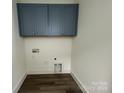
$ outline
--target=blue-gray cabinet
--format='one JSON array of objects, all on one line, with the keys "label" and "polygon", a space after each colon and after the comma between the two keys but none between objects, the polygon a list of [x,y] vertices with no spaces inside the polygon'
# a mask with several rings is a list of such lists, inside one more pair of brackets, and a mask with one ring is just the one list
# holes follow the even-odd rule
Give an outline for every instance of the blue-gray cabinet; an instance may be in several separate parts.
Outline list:
[{"label": "blue-gray cabinet", "polygon": [[52,35],[56,35],[73,36],[77,34],[77,18],[78,10],[77,12],[78,8],[77,5],[67,5],[69,4],[62,5],[57,4],[53,5],[49,5],[49,30],[50,30]]},{"label": "blue-gray cabinet", "polygon": [[47,29],[48,19],[47,20],[48,13],[47,15],[48,11],[47,13],[48,8],[47,5],[31,4],[18,4],[18,16],[19,20],[20,34],[22,36],[36,36],[43,35],[47,35]]},{"label": "blue-gray cabinet", "polygon": [[77,30],[78,12],[78,5],[76,4],[26,4],[18,3],[17,5],[18,13],[19,25],[20,31],[20,35],[23,36],[27,37],[34,36],[76,36],[77,34]]}]

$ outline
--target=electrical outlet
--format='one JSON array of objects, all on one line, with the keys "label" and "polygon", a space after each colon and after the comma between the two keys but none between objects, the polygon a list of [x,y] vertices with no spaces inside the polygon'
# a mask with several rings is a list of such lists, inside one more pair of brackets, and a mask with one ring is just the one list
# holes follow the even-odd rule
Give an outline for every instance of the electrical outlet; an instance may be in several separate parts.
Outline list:
[{"label": "electrical outlet", "polygon": [[32,49],[32,53],[39,53],[41,51],[38,49]]}]

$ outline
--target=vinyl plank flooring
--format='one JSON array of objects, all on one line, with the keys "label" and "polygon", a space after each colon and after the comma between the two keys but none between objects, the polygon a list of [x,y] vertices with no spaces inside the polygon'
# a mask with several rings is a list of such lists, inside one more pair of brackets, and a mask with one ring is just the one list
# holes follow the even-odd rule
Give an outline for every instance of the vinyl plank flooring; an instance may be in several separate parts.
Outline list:
[{"label": "vinyl plank flooring", "polygon": [[38,74],[36,75],[28,75],[25,80],[18,92],[19,93],[83,93],[78,86],[74,80],[71,76],[70,74],[44,74],[40,75],[42,74]]}]

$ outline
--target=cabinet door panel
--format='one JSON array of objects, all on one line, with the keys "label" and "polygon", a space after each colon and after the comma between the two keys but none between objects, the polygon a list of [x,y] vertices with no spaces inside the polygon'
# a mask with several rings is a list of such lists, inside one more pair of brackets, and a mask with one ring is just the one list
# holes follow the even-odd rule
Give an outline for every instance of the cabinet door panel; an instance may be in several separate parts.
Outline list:
[{"label": "cabinet door panel", "polygon": [[32,4],[19,4],[17,5],[18,7],[19,20],[20,30],[20,34],[23,36],[36,36],[47,35],[47,25],[48,19],[47,21],[48,14],[47,16],[48,10],[47,12],[48,8],[47,6],[49,5]]},{"label": "cabinet door panel", "polygon": [[49,32],[51,35],[70,36],[76,35],[77,29],[77,17],[78,9],[78,5],[72,4],[71,5],[65,4],[66,5],[60,4],[52,4],[54,5],[49,5]]}]

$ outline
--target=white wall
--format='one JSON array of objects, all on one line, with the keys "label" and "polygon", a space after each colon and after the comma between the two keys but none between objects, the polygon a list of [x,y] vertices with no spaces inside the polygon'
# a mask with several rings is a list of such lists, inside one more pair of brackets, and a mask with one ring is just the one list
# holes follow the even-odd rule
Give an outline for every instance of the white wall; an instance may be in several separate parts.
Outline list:
[{"label": "white wall", "polygon": [[[25,43],[26,59],[27,66],[27,70],[29,74],[36,73],[53,73],[53,65],[55,61],[53,60],[55,56],[56,58],[57,56],[57,62],[59,62],[63,64],[63,72],[70,72],[71,62],[71,50],[72,38],[62,37],[40,37],[42,38],[38,37],[40,38],[24,38]],[[46,3],[51,4],[51,3],[55,4],[56,3],[61,4],[76,3],[79,1],[77,0],[18,0],[19,3],[43,3],[41,4]],[[32,51],[33,48],[37,48],[40,49],[40,53],[38,54],[33,54]]]},{"label": "white wall", "polygon": [[22,39],[19,35],[18,25],[17,16],[16,4],[16,0],[13,0],[13,5],[12,10],[13,8],[12,17],[13,19],[12,20],[13,24],[12,22],[12,29],[13,27],[12,32],[12,90],[15,91],[18,86],[18,85],[20,82],[20,81],[23,77],[26,72],[26,67],[24,61],[24,42],[23,37]]},{"label": "white wall", "polygon": [[[25,38],[25,44],[26,58],[27,66],[27,70],[29,74],[34,73],[53,73],[54,69],[53,68],[54,63],[58,62],[63,64],[63,72],[70,72],[71,58],[71,50],[72,42],[72,38],[66,37],[36,37],[34,38]],[[40,49],[40,52],[38,53],[32,53],[32,49],[35,49],[33,48]],[[54,62],[54,58],[57,58],[56,62],[55,60]]]},{"label": "white wall", "polygon": [[112,93],[111,86],[111,74],[112,56],[112,19],[111,21],[112,15],[111,17],[112,8],[111,10],[112,4],[111,6],[112,1],[110,0],[79,0],[80,7],[79,8],[79,19],[78,32],[78,36],[73,39],[72,46],[73,46],[72,51],[72,71],[80,81],[80,83],[84,84],[84,85],[89,92],[90,93]]}]

